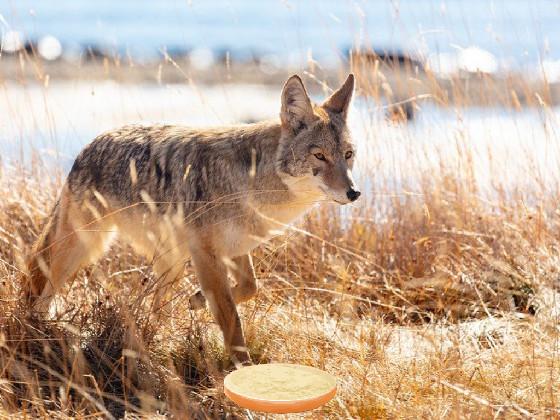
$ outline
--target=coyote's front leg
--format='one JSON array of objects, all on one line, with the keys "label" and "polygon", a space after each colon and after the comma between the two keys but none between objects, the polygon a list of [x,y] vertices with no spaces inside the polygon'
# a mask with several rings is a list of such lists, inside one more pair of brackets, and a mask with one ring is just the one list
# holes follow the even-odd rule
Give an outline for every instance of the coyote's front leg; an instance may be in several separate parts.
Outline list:
[{"label": "coyote's front leg", "polygon": [[[230,267],[230,272],[237,284],[231,289],[234,302],[237,304],[247,301],[256,295],[258,287],[252,261],[250,254],[246,254],[232,259],[233,267]],[[192,309],[203,309],[206,305],[206,300],[200,289],[190,297],[190,305]]]},{"label": "coyote's front leg", "polygon": [[258,288],[251,256],[248,254],[233,259],[233,266],[231,270],[232,275],[237,283],[232,289],[232,295],[235,302],[237,304],[244,302],[254,297],[257,293]]},{"label": "coyote's front leg", "polygon": [[213,315],[220,327],[223,334],[225,347],[230,353],[232,360],[237,366],[244,362],[250,362],[250,357],[247,350],[243,334],[241,323],[228,281],[227,276],[227,267],[221,259],[212,253],[202,249],[194,249],[191,253],[195,269],[201,288]]}]

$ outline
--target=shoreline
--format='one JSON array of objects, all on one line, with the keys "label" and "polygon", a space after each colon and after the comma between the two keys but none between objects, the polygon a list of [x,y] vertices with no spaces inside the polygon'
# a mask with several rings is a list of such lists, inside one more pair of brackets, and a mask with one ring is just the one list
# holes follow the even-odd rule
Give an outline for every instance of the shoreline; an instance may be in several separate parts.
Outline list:
[{"label": "shoreline", "polygon": [[[305,68],[263,67],[262,63],[251,61],[244,62],[224,60],[205,67],[193,65],[186,56],[145,62],[136,62],[131,58],[91,57],[73,61],[62,59],[51,61],[44,60],[27,53],[15,55],[0,57],[0,82],[13,81],[25,85],[35,83],[47,85],[54,81],[113,81],[121,84],[186,85],[255,84],[266,86],[281,86],[288,77],[295,73],[302,75],[311,93],[329,93],[329,86],[335,86],[350,70],[356,74],[358,82],[358,95],[371,98],[385,104],[398,104],[405,101],[413,107],[416,100],[428,100],[439,106],[497,106],[515,109],[527,107],[560,105],[560,82],[551,83],[514,72],[503,74],[471,73],[460,73],[447,77],[440,77],[435,73],[418,65],[395,66],[379,61],[373,61],[371,57],[353,58],[347,64],[325,69],[312,62]],[[409,109],[403,108],[400,112],[408,113]]]}]

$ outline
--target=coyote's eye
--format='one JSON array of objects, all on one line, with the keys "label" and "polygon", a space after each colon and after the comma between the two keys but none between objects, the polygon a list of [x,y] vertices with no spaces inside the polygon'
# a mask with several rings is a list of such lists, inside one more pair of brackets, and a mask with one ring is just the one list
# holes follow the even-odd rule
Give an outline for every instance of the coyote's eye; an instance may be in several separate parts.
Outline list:
[{"label": "coyote's eye", "polygon": [[326,161],[325,155],[322,153],[315,153],[314,155],[317,159],[322,161]]},{"label": "coyote's eye", "polygon": [[347,159],[347,160],[351,158],[352,158],[353,154],[353,152],[351,151],[347,151],[345,154],[345,159]]}]

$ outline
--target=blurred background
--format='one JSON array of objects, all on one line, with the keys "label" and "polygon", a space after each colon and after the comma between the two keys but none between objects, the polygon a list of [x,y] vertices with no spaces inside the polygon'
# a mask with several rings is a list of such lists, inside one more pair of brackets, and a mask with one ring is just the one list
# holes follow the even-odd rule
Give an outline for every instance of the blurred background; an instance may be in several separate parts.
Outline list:
[{"label": "blurred background", "polygon": [[165,52],[177,57],[188,57],[196,68],[208,67],[228,59],[234,62],[260,62],[263,73],[271,73],[278,68],[303,68],[311,58],[326,67],[334,67],[348,61],[348,53],[351,48],[362,47],[391,52],[400,51],[427,61],[434,70],[444,73],[481,70],[489,73],[515,71],[540,73],[543,63],[546,73],[560,57],[555,51],[560,41],[560,32],[557,28],[560,6],[557,1],[500,0],[492,1],[442,0],[308,1],[255,0],[227,1],[166,0],[155,2],[147,0],[100,1],[80,0],[45,1],[29,0],[1,0],[3,53],[13,53],[20,48],[35,49],[40,56],[49,60],[63,59],[72,60],[103,55],[132,59],[143,62],[160,59]]},{"label": "blurred background", "polygon": [[[209,125],[254,121],[278,116],[280,85],[291,73],[300,73],[317,101],[326,95],[352,70],[358,77],[357,97],[353,123],[357,138],[395,138],[388,151],[386,141],[377,147],[371,159],[392,158],[389,168],[380,162],[379,172],[394,180],[394,165],[408,156],[401,150],[421,144],[435,149],[427,154],[428,166],[442,151],[451,159],[458,151],[448,139],[459,129],[467,128],[472,135],[470,147],[481,147],[483,167],[476,173],[483,185],[488,182],[487,138],[503,160],[527,150],[538,167],[557,172],[543,143],[547,136],[542,130],[543,106],[554,107],[560,99],[560,31],[559,26],[560,2],[547,0],[473,1],[462,0],[376,1],[235,1],[62,0],[58,1],[0,0],[1,55],[0,60],[0,112],[4,117],[0,123],[0,151],[5,161],[25,166],[34,157],[67,171],[78,150],[100,132],[123,124],[141,121],[178,122],[194,125]],[[506,184],[512,162],[503,174]],[[530,139],[520,133],[530,128]]]}]

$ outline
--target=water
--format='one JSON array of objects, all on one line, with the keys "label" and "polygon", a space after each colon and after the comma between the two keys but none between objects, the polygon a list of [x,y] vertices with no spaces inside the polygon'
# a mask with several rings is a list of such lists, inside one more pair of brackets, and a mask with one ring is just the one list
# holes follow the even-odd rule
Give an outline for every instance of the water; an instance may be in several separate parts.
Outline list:
[{"label": "water", "polygon": [[[358,146],[356,175],[359,183],[363,188],[380,194],[379,203],[387,203],[387,195],[421,191],[422,174],[438,171],[441,161],[452,173],[465,174],[465,155],[472,158],[474,175],[483,196],[491,198],[495,193],[495,182],[509,192],[521,190],[537,194],[545,189],[552,191],[560,184],[560,153],[558,109],[549,110],[529,109],[517,112],[496,108],[443,109],[424,102],[414,121],[405,125],[394,125],[384,120],[384,110],[366,98],[357,98],[352,109],[349,122]],[[67,172],[80,149],[101,132],[132,123],[178,123],[193,126],[210,126],[277,118],[280,107],[280,87],[234,84],[192,87],[185,85],[134,85],[111,82],[69,82],[53,82],[48,88],[35,84],[23,86],[14,82],[5,83],[0,94],[0,114],[5,117],[0,122],[0,155],[4,164],[31,164],[32,152],[40,155],[45,163],[57,165]]]},{"label": "water", "polygon": [[389,1],[309,0],[305,1],[283,0],[206,1],[200,0],[0,0],[0,12],[4,19],[1,31],[20,30],[32,39],[49,34],[56,36],[68,48],[86,44],[102,45],[140,57],[156,57],[164,46],[171,50],[187,50],[191,48],[209,48],[215,51],[228,50],[240,55],[250,52],[275,54],[291,63],[303,62],[310,51],[321,62],[329,63],[343,58],[348,47],[358,44],[423,53],[448,52],[475,45],[491,52],[499,59],[501,66],[524,67],[535,65],[541,58],[560,59],[560,2],[548,0],[415,0]]}]

